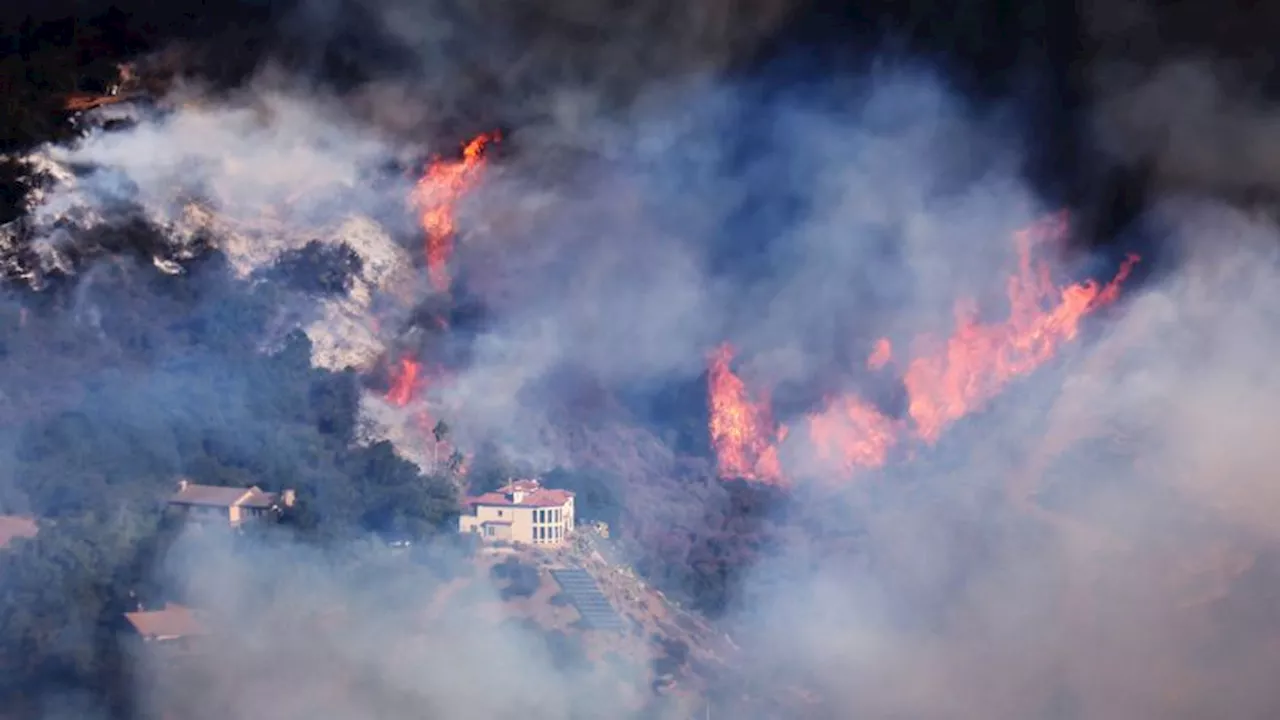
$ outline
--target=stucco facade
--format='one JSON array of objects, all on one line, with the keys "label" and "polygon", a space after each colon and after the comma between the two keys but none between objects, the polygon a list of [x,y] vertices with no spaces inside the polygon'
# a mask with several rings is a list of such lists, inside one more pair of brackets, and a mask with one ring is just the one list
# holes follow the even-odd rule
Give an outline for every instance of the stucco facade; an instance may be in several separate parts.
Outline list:
[{"label": "stucco facade", "polygon": [[501,540],[538,545],[559,545],[570,535],[575,524],[574,493],[563,490],[542,488],[538,480],[512,480],[500,491],[467,498],[468,512],[459,518],[459,531],[465,533],[475,533],[487,540]]},{"label": "stucco facade", "polygon": [[225,524],[231,527],[239,527],[247,522],[274,519],[278,516],[281,508],[293,506],[295,495],[291,489],[278,494],[265,492],[256,487],[240,488],[200,485],[182,478],[178,485],[177,491],[168,498],[168,506],[175,511],[183,513],[189,521],[205,524]]}]

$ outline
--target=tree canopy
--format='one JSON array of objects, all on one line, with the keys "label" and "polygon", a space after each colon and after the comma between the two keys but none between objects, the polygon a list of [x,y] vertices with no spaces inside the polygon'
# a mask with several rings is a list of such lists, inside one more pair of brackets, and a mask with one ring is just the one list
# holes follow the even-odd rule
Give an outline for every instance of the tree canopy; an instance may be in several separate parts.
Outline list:
[{"label": "tree canopy", "polygon": [[273,339],[272,323],[287,287],[238,279],[216,252],[188,267],[188,277],[173,278],[147,265],[119,259],[100,263],[44,293],[13,296],[6,312],[0,372],[33,382],[9,396],[0,437],[13,456],[0,472],[0,512],[34,515],[41,533],[0,553],[0,696],[32,696],[34,687],[83,689],[119,704],[115,643],[122,613],[148,602],[149,577],[171,534],[161,510],[179,475],[204,484],[297,490],[297,504],[284,520],[301,540],[322,545],[368,534],[427,537],[456,521],[457,497],[451,477],[426,477],[387,443],[360,444],[356,436],[360,381],[354,371],[332,372],[311,367],[309,340],[298,330]]}]

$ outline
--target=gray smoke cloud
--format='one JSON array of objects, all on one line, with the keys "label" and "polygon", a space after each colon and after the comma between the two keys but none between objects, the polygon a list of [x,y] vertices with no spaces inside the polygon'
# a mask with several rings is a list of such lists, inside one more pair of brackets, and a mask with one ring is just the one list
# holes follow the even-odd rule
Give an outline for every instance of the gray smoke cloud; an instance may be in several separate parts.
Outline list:
[{"label": "gray smoke cloud", "polygon": [[[879,335],[905,340],[918,333],[948,333],[956,298],[1001,299],[1013,256],[1009,234],[1045,211],[1017,178],[1012,151],[999,144],[1000,126],[968,117],[937,78],[911,71],[890,71],[871,79],[865,96],[834,112],[798,105],[759,107],[730,88],[695,85],[663,96],[673,104],[649,105],[621,123],[610,118],[579,147],[600,159],[577,162],[568,182],[549,186],[543,161],[555,165],[568,136],[546,148],[543,135],[521,146],[522,158],[495,170],[463,217],[475,219],[460,251],[473,272],[474,287],[496,316],[479,341],[474,359],[448,390],[460,433],[509,423],[512,451],[528,439],[530,457],[545,449],[549,389],[531,404],[523,391],[552,369],[567,364],[606,383],[694,380],[705,370],[709,348],[731,340],[749,361],[742,373],[758,386],[848,374],[849,366],[839,367],[840,352],[849,351],[859,365]],[[724,130],[763,114],[772,123],[752,168],[741,176],[727,164],[737,138]],[[758,278],[744,278],[716,267],[715,254],[768,239],[760,261],[769,271]],[[764,238],[754,223],[772,209],[758,207],[788,193],[806,196],[804,208],[792,211],[775,236]],[[725,228],[741,215],[750,218],[737,236],[726,236]]]},{"label": "gray smoke cloud", "polygon": [[1276,453],[1265,437],[1274,413],[1268,402],[1277,338],[1272,326],[1277,304],[1276,226],[1266,219],[1183,199],[1161,210],[1190,254],[1176,274],[1133,294],[1095,342],[1074,349],[1063,366],[1032,378],[1008,403],[1049,404],[1032,423],[1020,408],[998,406],[975,422],[943,472],[898,467],[887,480],[920,482],[916,491],[864,488],[844,507],[847,524],[866,529],[862,565],[829,553],[814,558],[798,549],[755,570],[764,601],[744,614],[743,627],[759,644],[762,666],[819,690],[830,717],[1134,717],[1270,716],[1278,701],[1266,676],[1275,669],[1274,615],[1258,608],[1274,589],[1275,522],[1268,508]]},{"label": "gray smoke cloud", "polygon": [[[576,119],[592,121],[601,113],[625,106],[660,82],[713,73],[752,55],[802,4],[791,0],[723,0],[693,5],[665,0],[630,3],[564,0],[518,9],[487,1],[418,3],[401,0],[366,0],[359,5],[367,9],[387,46],[400,49],[403,59],[394,65],[396,79],[381,79],[367,86],[368,111],[411,133],[455,122],[473,123],[476,113],[488,114],[529,130]],[[309,20],[323,32],[333,32],[327,17],[333,5],[314,1]]]},{"label": "gray smoke cloud", "polygon": [[1269,78],[1270,60],[1265,50],[1275,23],[1263,9],[1239,13],[1228,24],[1215,23],[1204,14],[1207,8],[1190,4],[1168,8],[1136,0],[1117,3],[1090,3],[1082,6],[1081,14],[1093,61],[1081,70],[1095,100],[1089,111],[1091,138],[1102,151],[1106,164],[1148,173],[1159,191],[1212,194],[1247,200],[1260,194],[1270,198],[1276,187],[1275,135],[1277,131],[1277,103]]},{"label": "gray smoke cloud", "polygon": [[1100,75],[1099,82],[1104,100],[1097,108],[1095,121],[1103,147],[1120,163],[1136,166],[1147,165],[1167,187],[1209,189],[1230,193],[1274,189],[1277,183],[1274,147],[1280,113],[1274,102],[1262,97],[1226,62],[1207,59],[1183,59],[1152,67],[1117,62]]},{"label": "gray smoke cloud", "polygon": [[[279,227],[312,226],[353,214],[395,225],[409,184],[369,189],[362,171],[419,149],[392,139],[420,121],[427,127],[461,111],[461,99],[519,88],[510,116],[533,118],[510,135],[513,157],[494,162],[460,208],[459,267],[492,314],[474,339],[474,357],[431,395],[465,443],[497,438],[503,451],[534,468],[603,464],[634,483],[632,514],[676,520],[653,534],[696,530],[701,514],[723,498],[700,482],[679,483],[676,451],[617,412],[585,430],[565,409],[563,368],[609,387],[696,379],[711,345],[729,339],[745,350],[744,378],[761,385],[810,380],[855,357],[829,384],[862,388],[857,364],[880,334],[898,341],[948,330],[955,298],[999,299],[1012,260],[1008,234],[1046,210],[1017,175],[1010,128],[977,115],[933,76],[887,71],[834,109],[787,101],[774,106],[693,72],[671,80],[663,52],[691,45],[680,68],[714,69],[734,45],[715,34],[707,52],[698,32],[656,45],[643,41],[685,26],[680,14],[642,33],[644,14],[618,33],[635,44],[559,51],[543,36],[492,61],[464,24],[426,22],[419,6],[385,4],[377,9],[428,69],[425,89],[394,81],[364,86],[350,104],[269,90],[270,82],[60,152],[64,161],[96,163],[129,182],[128,196],[164,218],[180,213],[189,188],[224,228],[282,206]],[[728,624],[743,649],[741,669],[768,695],[797,696],[797,717],[1080,718],[1268,717],[1273,714],[1274,621],[1264,608],[1273,538],[1269,389],[1276,383],[1274,314],[1280,309],[1272,222],[1211,205],[1172,198],[1158,215],[1186,253],[1181,265],[1133,294],[1051,365],[1019,383],[924,457],[812,500],[801,490],[776,558],[756,566]],[[300,548],[255,550],[253,563],[217,561],[188,576],[190,596],[231,632],[197,672],[209,688],[255,688],[231,697],[228,716],[271,717],[278,693],[322,704],[297,711],[337,717],[380,712],[571,717],[579,702],[609,717],[612,683],[637,679],[554,670],[527,632],[499,626],[466,603],[455,618],[428,618],[419,637],[403,630],[441,583],[428,577],[361,585]],[[772,199],[801,196],[764,248],[760,275],[722,270],[717,251],[751,244]],[[1194,175],[1236,177],[1213,164],[1232,153],[1181,140],[1143,150],[1118,131],[1116,149],[1149,151]],[[426,290],[407,270],[407,254],[386,250],[387,272],[363,292],[418,299]],[[300,606],[370,607],[327,634],[288,626]],[[1146,90],[1099,107],[1108,128],[1122,128],[1151,97]],[[736,128],[767,119],[749,167],[734,166]],[[604,12],[563,4],[544,11],[575,27],[592,28]],[[252,235],[247,268],[268,261],[284,233]],[[242,606],[278,568],[290,569],[258,611]],[[106,210],[115,184],[91,188],[88,204]],[[481,69],[459,74],[458,43]],[[516,20],[501,14],[492,44],[501,42]],[[161,701],[173,693],[173,684],[143,683]],[[354,678],[357,691],[334,693],[333,678]],[[1234,106],[1224,114],[1246,124],[1257,114]],[[392,612],[381,603],[395,592],[408,599]],[[1157,102],[1151,117],[1180,122]],[[562,78],[546,68],[573,58]]]},{"label": "gray smoke cloud", "polygon": [[[244,549],[218,533],[187,533],[171,549],[166,564],[175,595],[198,609],[196,616],[210,635],[192,640],[192,651],[184,654],[138,645],[133,660],[144,711],[160,715],[179,712],[196,717],[286,718],[343,718],[370,714],[389,717],[456,715],[499,717],[516,713],[542,718],[579,717],[596,713],[623,718],[644,701],[646,637],[623,636],[597,648],[585,644],[568,657],[558,654],[545,633],[567,637],[554,623],[573,611],[547,605],[550,578],[538,594],[538,625],[520,623],[519,601],[506,603],[486,569],[501,557],[474,561],[441,546],[426,564],[374,542],[347,547],[343,559],[291,543],[261,539],[248,545],[254,562],[245,562]],[[585,652],[602,653],[607,649],[625,654],[629,663],[586,662]]]}]

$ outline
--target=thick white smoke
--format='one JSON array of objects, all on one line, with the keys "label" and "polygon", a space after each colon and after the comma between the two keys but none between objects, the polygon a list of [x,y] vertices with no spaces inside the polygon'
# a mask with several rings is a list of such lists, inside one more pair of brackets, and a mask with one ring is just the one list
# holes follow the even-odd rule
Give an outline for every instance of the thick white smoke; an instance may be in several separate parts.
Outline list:
[{"label": "thick white smoke", "polygon": [[847,506],[847,523],[870,529],[864,548],[871,565],[851,567],[829,555],[815,571],[795,570],[796,564],[814,559],[793,554],[755,571],[767,601],[746,610],[743,629],[773,651],[761,668],[786,667],[799,684],[812,683],[830,703],[851,708],[838,716],[1164,718],[1217,716],[1262,717],[1274,712],[1277,700],[1260,667],[1275,668],[1274,615],[1234,614],[1264,597],[1277,526],[1267,500],[1275,492],[1272,468],[1279,459],[1265,436],[1275,411],[1265,399],[1276,382],[1274,316],[1280,304],[1275,225],[1267,220],[1184,199],[1165,210],[1189,256],[1175,274],[1131,294],[1097,342],[1076,349],[1062,368],[1032,378],[1007,401],[1054,396],[1048,415],[1029,427],[1019,409],[1000,407],[978,419],[946,472],[900,470],[926,486],[913,500],[891,499]]},{"label": "thick white smoke", "polygon": [[[1264,594],[1253,575],[1275,546],[1269,391],[1277,384],[1275,315],[1280,309],[1272,222],[1181,198],[1157,214],[1186,258],[1165,276],[1136,290],[1044,371],[1020,382],[926,457],[812,502],[802,489],[777,557],[755,568],[730,620],[758,688],[809,698],[794,712],[818,717],[1025,718],[1266,717],[1276,709],[1264,668],[1275,670],[1274,617],[1238,620],[1225,610]],[[512,158],[492,161],[481,184],[459,207],[459,271],[491,314],[475,335],[470,360],[430,394],[465,444],[496,439],[504,452],[537,468],[601,464],[640,485],[631,495],[654,502],[629,511],[668,520],[671,535],[698,529],[706,488],[679,483],[675,449],[611,410],[589,428],[566,407],[564,369],[611,389],[695,380],[711,344],[730,339],[755,358],[743,375],[766,384],[812,380],[883,334],[897,340],[947,331],[955,298],[999,299],[1013,257],[1008,234],[1047,210],[1019,177],[1008,124],[980,116],[935,76],[890,70],[832,104],[763,99],[707,78],[628,88],[630,104],[600,98],[612,81],[556,85],[517,105],[537,120],[511,134]],[[195,200],[233,258],[247,273],[331,227],[365,259],[365,275],[347,304],[310,329],[320,348],[371,347],[354,355],[322,350],[326,366],[366,363],[389,338],[365,338],[379,296],[410,304],[426,292],[392,235],[414,235],[402,225],[409,182],[373,184],[372,169],[414,151],[368,118],[398,113],[370,100],[415,92],[393,84],[365,88],[354,108],[263,84],[209,105],[193,101],[123,132],[99,135],[53,156],[101,168],[79,185],[77,200],[103,217],[123,198],[178,227]],[[252,617],[205,678],[211,688],[240,688],[240,669],[301,664],[314,672],[280,682],[306,697],[355,672],[367,687],[326,704],[323,712],[343,718],[385,701],[387,712],[568,717],[575,704],[612,707],[593,677],[553,671],[524,635],[471,616],[429,626],[394,659],[387,647],[415,611],[358,618],[331,638],[287,631],[277,646],[261,648],[257,632],[307,596],[357,604],[354,580],[318,573],[286,585],[266,617]],[[192,591],[215,612],[241,618],[235,599],[264,571],[235,564],[216,575],[227,584]],[[324,568],[324,561],[290,548],[263,552],[262,567]],[[270,717],[271,694],[234,699],[229,714]],[[415,11],[400,6],[387,17],[417,41]],[[763,246],[755,273],[720,259]],[[54,212],[66,198],[54,190],[35,214]],[[748,124],[758,143],[744,150],[736,133]],[[427,597],[436,590],[426,581],[398,591]],[[864,384],[853,365],[834,385]],[[1103,107],[1104,117],[1128,117],[1124,105]],[[248,647],[259,665],[236,666]]]}]

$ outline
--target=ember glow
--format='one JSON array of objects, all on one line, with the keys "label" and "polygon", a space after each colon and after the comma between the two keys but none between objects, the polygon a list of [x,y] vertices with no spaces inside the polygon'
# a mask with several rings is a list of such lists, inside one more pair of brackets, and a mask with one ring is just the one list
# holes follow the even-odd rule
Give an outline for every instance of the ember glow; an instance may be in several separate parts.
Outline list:
[{"label": "ember glow", "polygon": [[441,293],[449,293],[452,283],[450,265],[453,253],[456,229],[455,212],[457,202],[478,180],[485,164],[484,150],[489,144],[498,140],[497,134],[483,134],[474,138],[463,147],[461,160],[437,159],[430,163],[416,185],[411,200],[419,215],[419,223],[425,235],[425,251],[429,282],[434,290]]},{"label": "ember glow", "polygon": [[[901,378],[907,393],[907,419],[892,419],[874,404],[852,393],[827,399],[822,410],[803,419],[814,456],[833,469],[849,472],[885,465],[892,449],[908,440],[932,445],[949,425],[986,404],[1013,379],[1027,375],[1053,357],[1060,345],[1077,337],[1084,316],[1117,299],[1120,287],[1139,258],[1129,255],[1112,280],[1104,285],[1092,280],[1059,287],[1053,282],[1047,262],[1032,260],[1033,246],[1063,236],[1067,228],[1067,217],[1060,213],[1014,235],[1018,269],[1007,281],[1008,317],[1000,322],[980,322],[973,301],[961,300],[955,304],[956,328],[945,342],[921,336]],[[774,424],[766,393],[756,392],[757,400],[728,366],[733,354],[726,344],[712,358],[709,376],[710,431],[721,477],[779,483],[784,477],[778,458],[778,444],[788,436],[788,427]],[[883,337],[875,343],[865,363],[868,370],[883,370],[893,359],[893,346]]]}]

